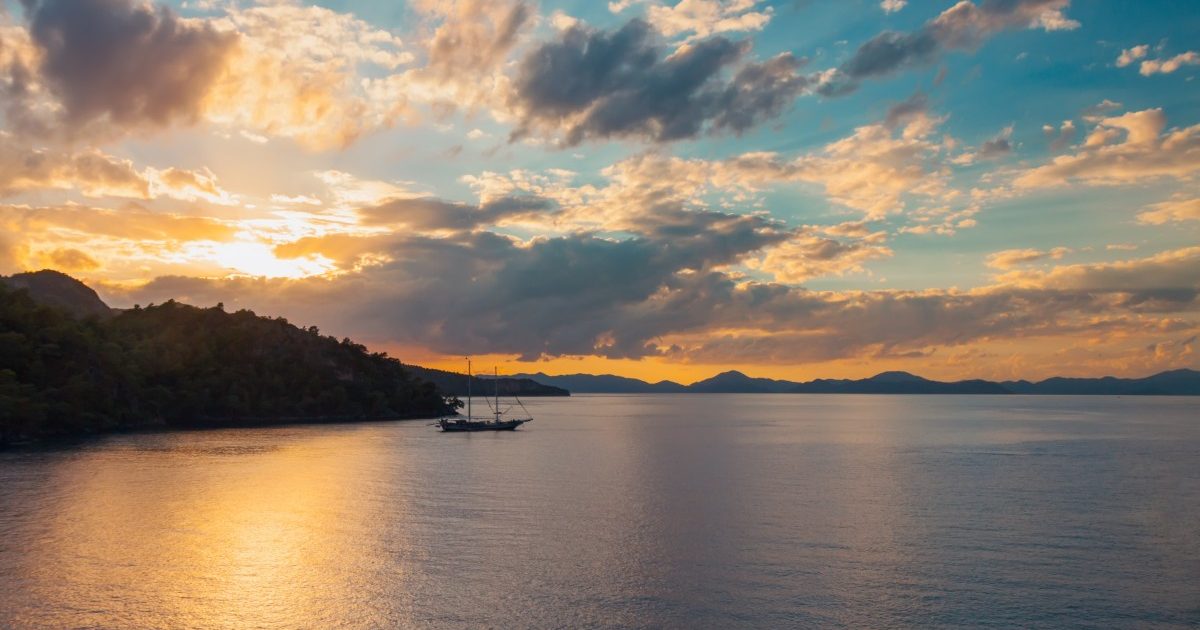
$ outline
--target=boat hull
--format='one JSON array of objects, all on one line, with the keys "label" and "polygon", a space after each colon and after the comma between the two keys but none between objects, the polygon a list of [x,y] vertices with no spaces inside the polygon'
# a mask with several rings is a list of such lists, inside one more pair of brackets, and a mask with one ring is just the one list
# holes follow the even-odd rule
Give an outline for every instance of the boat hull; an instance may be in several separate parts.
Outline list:
[{"label": "boat hull", "polygon": [[469,432],[492,431],[512,431],[529,420],[521,419],[498,421],[473,421],[449,419],[442,419],[438,424],[443,432]]}]

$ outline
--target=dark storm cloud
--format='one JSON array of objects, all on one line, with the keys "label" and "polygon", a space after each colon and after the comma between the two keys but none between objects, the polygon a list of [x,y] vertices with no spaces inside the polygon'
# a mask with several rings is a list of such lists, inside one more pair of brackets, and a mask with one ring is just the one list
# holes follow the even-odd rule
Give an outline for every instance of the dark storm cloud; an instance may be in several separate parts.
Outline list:
[{"label": "dark storm cloud", "polygon": [[32,104],[37,84],[36,70],[31,66],[29,61],[20,54],[23,42],[12,39],[6,40],[4,32],[0,32],[0,59],[8,57],[8,63],[0,67],[0,105],[3,109],[4,119],[9,130],[25,130],[43,135],[49,130],[45,123],[34,115]]},{"label": "dark storm cloud", "polygon": [[977,5],[969,0],[963,0],[912,32],[885,31],[860,46],[851,58],[839,66],[839,78],[821,86],[820,91],[828,97],[852,92],[861,80],[886,75],[907,67],[925,65],[937,59],[945,50],[974,48],[994,34],[1006,30],[1040,25],[1048,30],[1072,28],[1077,25],[1061,15],[1060,11],[1069,5],[1070,0],[985,0]]},{"label": "dark storm cloud", "polygon": [[[487,231],[459,232],[443,239],[402,232],[372,236],[337,235],[305,239],[276,249],[277,256],[301,256],[318,253],[337,260],[341,269],[352,270],[358,261],[369,259],[376,262],[331,282],[320,280],[258,283],[239,279],[207,281],[163,277],[127,298],[133,302],[159,301],[171,297],[205,305],[218,301],[280,314],[301,312],[327,330],[344,330],[367,339],[423,344],[449,352],[496,351],[532,358],[542,355],[596,354],[613,357],[636,357],[657,352],[651,341],[687,322],[704,323],[707,311],[685,312],[689,300],[701,309],[705,290],[696,280],[790,236],[762,217],[702,212],[646,225],[647,235],[617,240],[585,234],[535,239],[526,243]],[[660,300],[677,293],[665,306]]]},{"label": "dark storm cloud", "polygon": [[803,63],[790,54],[783,54],[761,63],[749,64],[738,71],[729,84],[719,95],[715,104],[714,128],[731,130],[738,133],[744,132],[762,122],[779,116],[791,103],[800,90],[804,88],[808,81],[797,73]]},{"label": "dark storm cloud", "polygon": [[885,119],[886,126],[891,129],[897,128],[915,116],[928,111],[928,99],[923,93],[917,92],[907,99],[890,107],[887,111]]},{"label": "dark storm cloud", "polygon": [[695,137],[706,130],[742,132],[781,113],[809,81],[797,73],[802,63],[787,53],[769,60],[744,64],[728,79],[725,72],[735,69],[749,49],[749,42],[714,37],[695,42],[668,56],[660,46],[650,25],[636,18],[615,31],[596,31],[578,25],[563,32],[558,39],[539,46],[523,57],[515,84],[514,106],[522,115],[522,125],[513,135],[519,137],[538,127],[562,131],[566,145],[575,145],[588,138],[640,136],[659,142]]},{"label": "dark storm cloud", "polygon": [[165,5],[150,5],[128,0],[23,0],[28,15],[30,36],[43,55],[38,73],[62,102],[64,122],[74,129],[102,120],[121,126],[158,125],[196,118],[208,90],[223,69],[228,55],[236,44],[236,36],[219,32],[209,25],[185,21]]},{"label": "dark storm cloud", "polygon": [[939,44],[932,32],[920,31],[915,33],[884,32],[862,45],[856,52],[853,57],[842,65],[840,70],[850,77],[857,79],[870,76],[886,74],[905,64],[915,64],[929,61],[939,49]]},{"label": "dark storm cloud", "polygon": [[[129,302],[161,301],[169,297],[206,305],[218,302],[281,314],[367,340],[419,345],[444,353],[483,352],[513,353],[528,359],[540,356],[591,355],[619,358],[665,353],[675,359],[717,363],[744,361],[790,363],[909,352],[1003,338],[1195,331],[1195,323],[1173,315],[1196,313],[1199,279],[1194,262],[1200,251],[1138,262],[1115,271],[1102,265],[1052,273],[1029,287],[999,286],[984,290],[817,292],[780,284],[746,281],[718,268],[761,242],[750,239],[719,254],[710,254],[712,243],[732,236],[724,229],[689,246],[647,238],[615,241],[584,235],[538,240],[526,245],[483,231],[452,239],[397,237],[382,245],[391,262],[330,279],[295,280],[161,278],[121,298]],[[663,336],[694,335],[696,340],[671,348],[660,348]],[[757,331],[749,336],[726,333],[729,329]],[[1149,269],[1165,272],[1153,277],[1140,273]]]},{"label": "dark storm cloud", "polygon": [[393,199],[377,205],[361,209],[358,213],[366,225],[404,225],[417,230],[472,230],[485,225],[493,225],[499,221],[513,217],[538,213],[551,209],[554,203],[541,197],[523,196],[498,198],[480,205],[474,205],[442,200],[432,197]]},{"label": "dark storm cloud", "polygon": [[806,253],[808,257],[814,260],[821,261],[833,260],[862,248],[863,245],[856,243],[844,243],[833,239],[823,238],[818,240],[806,248]]},{"label": "dark storm cloud", "polygon": [[[628,358],[665,354],[677,360],[791,362],[928,351],[932,347],[955,346],[993,339],[1064,335],[1159,333],[1195,330],[1186,318],[1200,309],[1200,247],[1128,262],[1060,267],[1018,274],[1007,284],[975,290],[816,292],[793,286],[751,280],[728,269],[811,234],[787,228],[762,216],[682,209],[663,203],[626,225],[632,237],[614,239],[583,233],[523,241],[484,230],[465,229],[472,222],[436,221],[423,224],[456,228],[440,239],[411,228],[377,235],[339,234],[306,238],[275,249],[284,258],[321,254],[338,263],[342,275],[297,280],[161,278],[118,299],[125,304],[175,298],[203,305],[219,302],[287,316],[369,342],[422,346],[441,353],[491,352],[533,357],[581,355]],[[862,244],[821,237],[808,240],[802,256],[816,264],[853,255]],[[479,213],[484,209],[425,199],[426,209],[392,208],[408,220],[429,213]],[[523,211],[539,203],[521,199],[495,201],[494,211]]]},{"label": "dark storm cloud", "polygon": [[999,158],[1012,152],[1012,146],[1010,140],[1006,137],[1001,136],[986,141],[980,146],[979,157],[987,159]]}]

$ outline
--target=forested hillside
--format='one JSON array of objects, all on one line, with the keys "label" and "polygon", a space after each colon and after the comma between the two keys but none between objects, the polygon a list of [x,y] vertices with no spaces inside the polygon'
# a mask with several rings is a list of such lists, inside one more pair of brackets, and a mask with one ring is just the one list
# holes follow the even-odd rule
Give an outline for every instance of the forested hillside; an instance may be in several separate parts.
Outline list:
[{"label": "forested hillside", "polygon": [[158,426],[231,425],[298,420],[343,420],[377,418],[430,417],[449,412],[457,401],[447,401],[434,384],[415,378],[399,362],[350,341],[320,335],[316,328],[301,329],[280,318],[263,318],[249,311],[227,313],[220,307],[198,308],[173,302],[119,312],[109,317],[76,317],[63,310],[36,302],[27,291],[0,283],[0,444],[89,434],[114,429]]}]

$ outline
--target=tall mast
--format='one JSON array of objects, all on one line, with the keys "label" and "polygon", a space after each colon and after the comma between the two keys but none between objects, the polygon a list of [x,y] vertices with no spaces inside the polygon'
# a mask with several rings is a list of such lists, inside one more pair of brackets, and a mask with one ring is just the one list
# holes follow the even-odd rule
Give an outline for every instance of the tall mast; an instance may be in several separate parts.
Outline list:
[{"label": "tall mast", "polygon": [[467,374],[468,384],[467,390],[468,398],[467,405],[468,409],[467,420],[470,421],[471,419],[471,382],[472,378],[471,363],[470,359],[468,357],[468,369]]},{"label": "tall mast", "polygon": [[494,375],[495,397],[495,408],[496,420],[499,421],[500,413],[499,405],[498,388],[498,368],[494,365]]}]

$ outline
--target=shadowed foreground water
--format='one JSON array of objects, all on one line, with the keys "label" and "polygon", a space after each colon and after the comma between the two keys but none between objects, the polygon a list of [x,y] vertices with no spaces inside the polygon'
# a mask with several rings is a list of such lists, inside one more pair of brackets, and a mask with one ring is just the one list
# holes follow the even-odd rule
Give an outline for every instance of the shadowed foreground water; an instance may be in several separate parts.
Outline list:
[{"label": "shadowed foreground water", "polygon": [[537,421],[512,434],[441,434],[420,422],[120,435],[64,450],[0,453],[0,627],[197,628],[554,627],[635,626],[673,627],[1196,626],[1200,620],[1200,400],[1175,398],[656,395],[590,396],[527,402]]}]

